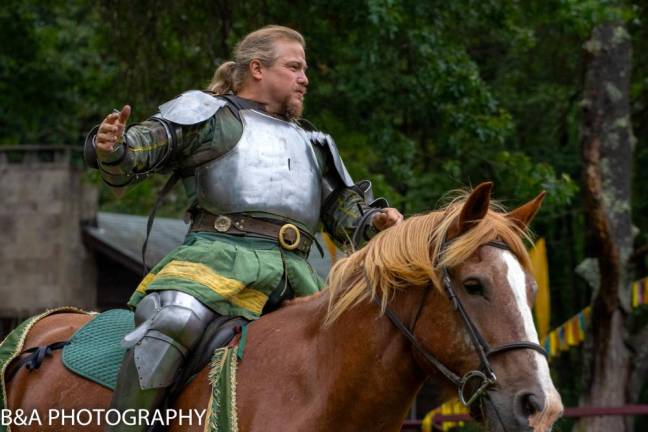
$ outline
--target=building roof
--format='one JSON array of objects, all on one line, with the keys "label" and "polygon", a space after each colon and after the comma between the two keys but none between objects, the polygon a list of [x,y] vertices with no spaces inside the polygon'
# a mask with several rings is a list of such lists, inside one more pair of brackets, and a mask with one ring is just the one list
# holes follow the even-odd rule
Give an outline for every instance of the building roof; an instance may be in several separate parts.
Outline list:
[{"label": "building roof", "polygon": [[[87,245],[107,255],[137,272],[142,272],[143,268],[141,250],[146,235],[147,217],[134,215],[103,212],[97,212],[96,226],[87,224],[83,227],[84,239]],[[182,244],[188,230],[189,226],[179,219],[156,217],[147,247],[146,262],[149,267],[153,266],[174,248]],[[311,250],[309,261],[313,267],[324,279],[331,266],[331,258],[325,250],[323,259],[315,245]],[[317,234],[318,241],[323,245],[321,234]]]}]

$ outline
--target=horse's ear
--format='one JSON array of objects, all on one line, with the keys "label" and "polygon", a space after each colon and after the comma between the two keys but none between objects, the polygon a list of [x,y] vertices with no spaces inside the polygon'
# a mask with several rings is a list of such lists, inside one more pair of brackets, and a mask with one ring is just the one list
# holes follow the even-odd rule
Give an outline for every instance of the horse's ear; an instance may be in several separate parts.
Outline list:
[{"label": "horse's ear", "polygon": [[527,228],[539,210],[546,195],[546,191],[542,191],[537,197],[507,214],[507,218],[515,222],[523,231]]},{"label": "horse's ear", "polygon": [[488,212],[490,204],[490,198],[493,182],[483,182],[476,187],[470,194],[463,206],[459,217],[452,227],[448,230],[447,239],[450,240],[466,232],[476,225]]}]

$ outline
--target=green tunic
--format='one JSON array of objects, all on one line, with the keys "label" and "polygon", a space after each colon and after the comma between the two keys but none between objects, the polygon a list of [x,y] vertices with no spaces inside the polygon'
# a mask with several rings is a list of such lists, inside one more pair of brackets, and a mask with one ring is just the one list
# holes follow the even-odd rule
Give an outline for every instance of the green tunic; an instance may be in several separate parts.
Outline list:
[{"label": "green tunic", "polygon": [[[253,320],[259,317],[270,293],[277,288],[284,275],[297,296],[311,295],[321,289],[324,284],[303,255],[284,250],[273,240],[249,236],[244,237],[213,233],[190,233],[183,244],[167,255],[142,281],[128,303],[130,307],[135,307],[147,292],[172,289],[189,293],[216,312],[225,315],[239,315]],[[104,180],[109,186],[118,187],[130,185],[156,173],[167,173],[182,166],[183,161],[203,151],[209,151],[216,156],[231,150],[240,139],[243,129],[241,122],[229,107],[224,107],[205,122],[183,128],[177,149],[172,154],[165,129],[159,121],[149,120],[128,128],[124,144],[111,153],[98,155],[99,169]],[[321,217],[323,228],[340,247],[349,248],[352,234],[363,213],[368,207],[362,196],[353,189],[343,188],[333,193],[331,204],[322,208]],[[197,208],[195,178],[191,174],[182,180],[192,207]],[[324,176],[335,169],[329,155],[314,146]],[[371,228],[366,234],[368,238],[376,233]],[[263,109],[250,101],[252,108]]]},{"label": "green tunic", "polygon": [[279,286],[285,271],[287,281],[299,297],[309,295],[321,290],[323,282],[307,261],[299,254],[281,249],[274,240],[250,237],[237,237],[225,234],[207,233],[190,233],[183,244],[170,253],[154,267],[141,283],[129,301],[129,306],[135,307],[147,292],[172,289],[185,292],[192,295],[215,312],[230,316],[239,315],[249,319],[255,319],[259,317],[270,293]]}]

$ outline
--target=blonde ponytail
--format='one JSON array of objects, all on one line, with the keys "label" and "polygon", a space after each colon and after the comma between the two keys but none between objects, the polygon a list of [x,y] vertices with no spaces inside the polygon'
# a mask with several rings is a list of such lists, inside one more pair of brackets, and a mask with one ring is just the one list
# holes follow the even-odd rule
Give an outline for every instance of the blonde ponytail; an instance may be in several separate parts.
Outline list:
[{"label": "blonde ponytail", "polygon": [[207,88],[207,90],[211,91],[217,94],[225,94],[230,92],[234,92],[234,75],[236,67],[236,63],[233,61],[227,61],[219,66],[215,72],[211,81]]}]

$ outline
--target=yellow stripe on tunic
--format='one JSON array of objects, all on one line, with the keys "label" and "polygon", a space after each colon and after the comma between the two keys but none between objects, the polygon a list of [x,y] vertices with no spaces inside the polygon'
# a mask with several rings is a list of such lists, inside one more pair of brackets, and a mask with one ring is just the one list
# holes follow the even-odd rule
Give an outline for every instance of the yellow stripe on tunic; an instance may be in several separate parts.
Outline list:
[{"label": "yellow stripe on tunic", "polygon": [[146,290],[151,282],[155,279],[156,275],[152,273],[148,273],[143,279],[140,283],[136,289],[137,292],[145,293]]},{"label": "yellow stripe on tunic", "polygon": [[172,278],[188,280],[202,285],[210,289],[223,298],[229,300],[233,305],[244,308],[256,314],[260,314],[269,296],[259,291],[251,288],[247,288],[243,282],[222,276],[209,267],[204,264],[178,260],[174,260],[165,266],[154,278]]},{"label": "yellow stripe on tunic", "polygon": [[185,261],[174,260],[165,266],[157,275],[158,278],[175,278],[187,280],[203,285],[207,287],[222,297],[228,299],[236,295],[245,288],[245,284],[240,281],[222,276],[209,267],[203,264]]},{"label": "yellow stripe on tunic", "polygon": [[236,306],[244,308],[256,314],[260,315],[268,297],[267,295],[255,289],[247,288],[242,291],[231,299],[231,303]]}]

